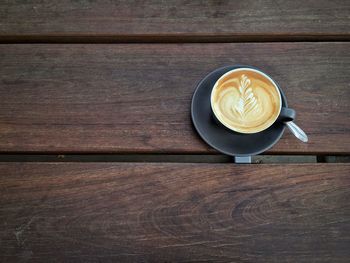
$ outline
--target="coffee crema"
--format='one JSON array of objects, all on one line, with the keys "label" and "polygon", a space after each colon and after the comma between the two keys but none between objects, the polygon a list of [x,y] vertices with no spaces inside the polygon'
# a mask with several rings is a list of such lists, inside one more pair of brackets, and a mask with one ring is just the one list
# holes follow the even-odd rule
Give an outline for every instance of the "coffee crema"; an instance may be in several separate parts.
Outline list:
[{"label": "coffee crema", "polygon": [[225,74],[218,80],[214,86],[211,97],[211,105],[217,119],[225,126],[235,131],[243,133],[254,133],[262,131],[272,125],[276,120],[280,112],[281,106],[281,99],[279,91],[270,78],[252,69],[236,69]]}]

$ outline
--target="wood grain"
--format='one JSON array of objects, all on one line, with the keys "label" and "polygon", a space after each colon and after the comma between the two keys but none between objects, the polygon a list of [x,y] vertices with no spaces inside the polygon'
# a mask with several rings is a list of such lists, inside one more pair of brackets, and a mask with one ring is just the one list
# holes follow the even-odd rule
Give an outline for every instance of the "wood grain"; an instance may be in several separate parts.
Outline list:
[{"label": "wood grain", "polygon": [[243,1],[215,0],[206,1],[196,0],[192,1],[182,0],[165,1],[161,0],[121,0],[117,1],[103,0],[64,0],[55,2],[37,0],[29,1],[14,0],[0,2],[0,38],[6,36],[31,36],[36,35],[59,36],[71,35],[90,36],[115,36],[121,39],[126,36],[138,35],[143,36],[172,36],[190,35],[214,37],[218,34],[222,36],[243,36],[256,35],[262,37],[269,35],[312,35],[321,37],[325,35],[349,35],[349,22],[350,4],[347,0],[289,1],[272,0],[260,1],[251,0]]},{"label": "wood grain", "polygon": [[59,163],[0,163],[0,258],[2,262],[18,261],[27,262],[69,261],[84,262],[109,261],[136,262],[187,262],[191,261],[246,262],[348,262],[350,241],[350,206],[348,201],[350,197],[350,164],[266,165],[199,164],[151,164],[129,163],[117,164],[97,163]]},{"label": "wood grain", "polygon": [[246,43],[244,44],[181,44],[55,45],[0,45],[0,152],[69,152],[128,153],[132,152],[153,153],[202,153],[215,152],[200,139],[192,126],[190,118],[190,104],[192,95],[197,84],[206,74],[218,67],[235,64],[245,64],[257,66],[267,72],[281,85],[287,96],[290,106],[297,110],[297,122],[308,134],[311,141],[307,144],[302,144],[287,131],[282,139],[269,153],[343,154],[350,153],[350,62],[349,43]]}]

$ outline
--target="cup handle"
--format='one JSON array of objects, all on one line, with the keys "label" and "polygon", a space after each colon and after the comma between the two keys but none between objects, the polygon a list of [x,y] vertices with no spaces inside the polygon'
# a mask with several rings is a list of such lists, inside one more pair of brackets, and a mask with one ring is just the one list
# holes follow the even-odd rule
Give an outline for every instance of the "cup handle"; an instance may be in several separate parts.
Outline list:
[{"label": "cup handle", "polygon": [[280,113],[279,118],[278,116],[278,121],[285,122],[293,121],[295,118],[296,114],[295,110],[294,110],[290,108],[282,107]]}]

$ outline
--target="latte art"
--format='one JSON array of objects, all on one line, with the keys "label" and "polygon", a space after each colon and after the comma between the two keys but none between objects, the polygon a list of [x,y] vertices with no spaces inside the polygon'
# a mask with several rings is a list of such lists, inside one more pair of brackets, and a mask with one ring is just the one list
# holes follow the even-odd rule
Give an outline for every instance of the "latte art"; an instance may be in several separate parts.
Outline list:
[{"label": "latte art", "polygon": [[269,78],[254,70],[248,69],[239,69],[227,73],[217,81],[213,89],[211,100],[212,108],[218,120],[232,130],[244,133],[253,133],[261,131],[270,126],[278,117],[281,106],[280,95],[276,87]]},{"label": "latte art", "polygon": [[238,117],[242,119],[242,120],[251,112],[254,114],[258,114],[262,110],[261,106],[255,96],[251,87],[249,87],[251,83],[250,79],[243,74],[241,78],[239,89],[240,96],[236,105],[232,105],[233,114],[238,113]]}]

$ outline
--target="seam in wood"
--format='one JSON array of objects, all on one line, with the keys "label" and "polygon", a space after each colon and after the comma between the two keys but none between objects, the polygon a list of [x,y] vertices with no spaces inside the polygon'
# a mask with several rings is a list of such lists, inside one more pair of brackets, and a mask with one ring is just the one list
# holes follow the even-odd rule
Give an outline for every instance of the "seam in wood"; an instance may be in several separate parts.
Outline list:
[{"label": "seam in wood", "polygon": [[[184,154],[180,155],[170,154],[166,155],[160,154],[132,154],[130,155],[122,154],[45,154],[0,154],[0,162],[109,162],[113,163],[132,162],[153,163],[151,162],[164,163],[233,163],[232,158],[229,156],[217,154],[218,155],[194,155]],[[272,164],[291,163],[297,164],[308,163],[350,163],[350,156],[326,156],[304,155],[258,155],[253,157],[253,164],[261,164],[268,163]]]},{"label": "seam in wood", "polygon": [[229,43],[252,42],[322,42],[345,41],[350,41],[350,34],[158,34],[113,35],[103,34],[44,34],[36,35],[0,35],[0,44],[43,43],[68,43],[66,44],[72,43],[87,44],[92,43],[96,44],[115,43]]}]

